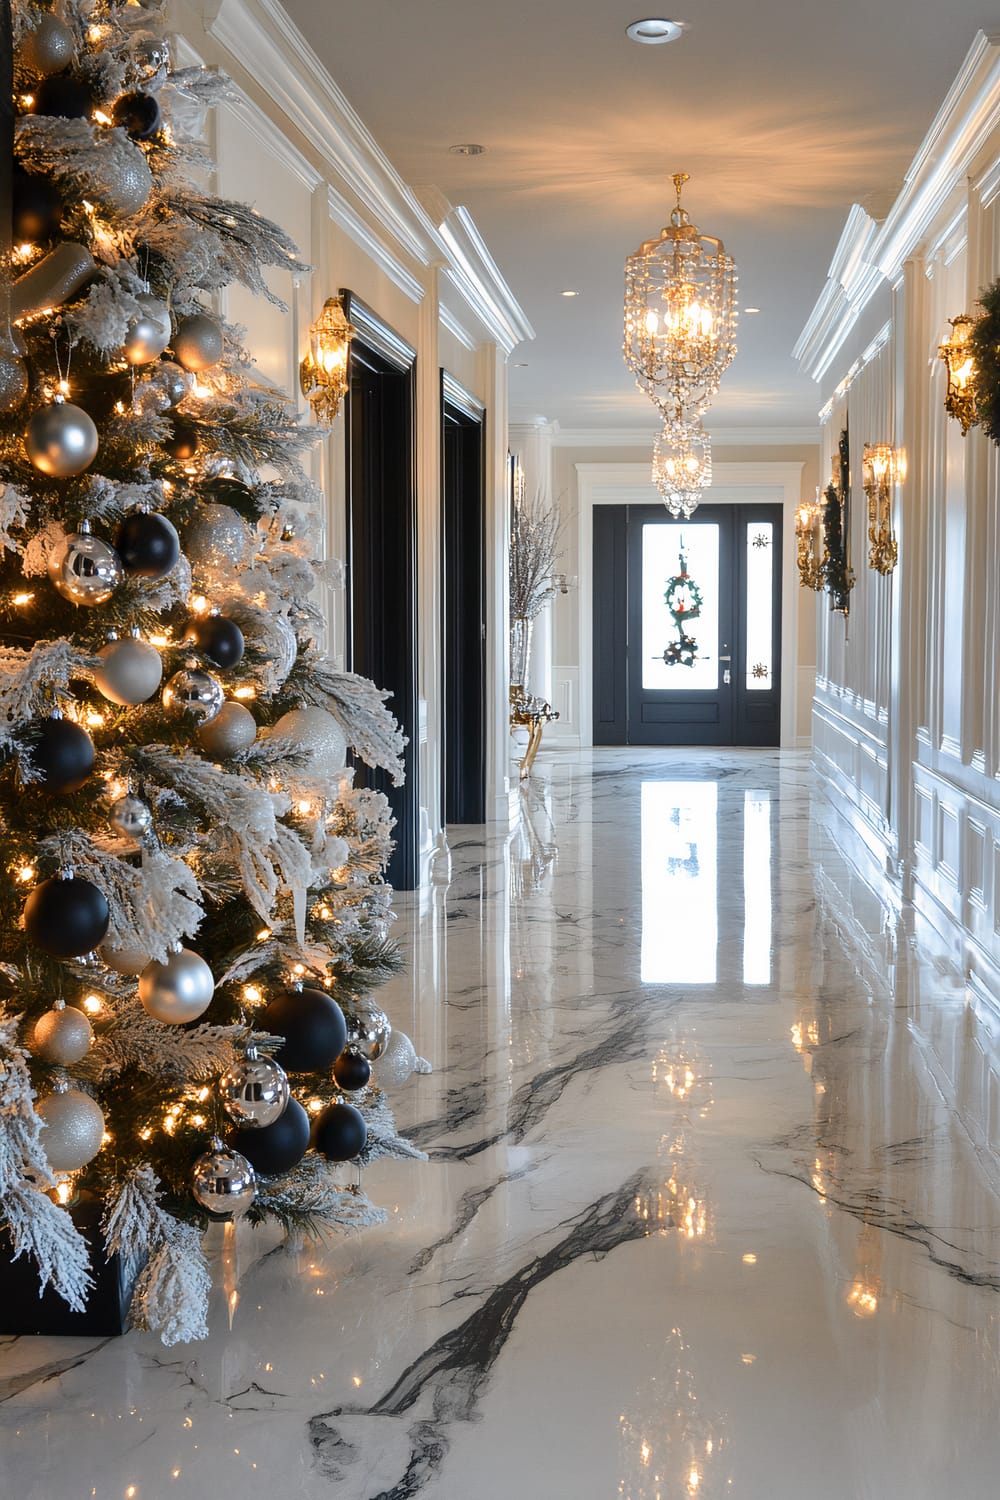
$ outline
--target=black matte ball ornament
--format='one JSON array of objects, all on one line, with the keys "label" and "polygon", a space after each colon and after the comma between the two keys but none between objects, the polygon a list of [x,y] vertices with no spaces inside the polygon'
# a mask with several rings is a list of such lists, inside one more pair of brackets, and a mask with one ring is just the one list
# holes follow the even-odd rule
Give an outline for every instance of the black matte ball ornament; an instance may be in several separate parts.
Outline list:
[{"label": "black matte ball ornament", "polygon": [[264,1176],[273,1176],[291,1170],[301,1159],[309,1146],[310,1128],[308,1114],[293,1096],[277,1120],[266,1126],[247,1126],[236,1130],[229,1135],[229,1145],[248,1160],[256,1172]]},{"label": "black matte ball ornament", "polygon": [[77,790],[86,782],[93,768],[95,755],[93,741],[82,727],[60,716],[54,716],[41,721],[36,735],[31,738],[30,758],[33,766],[41,775],[39,784],[49,793],[65,793]]},{"label": "black matte ball ornament", "polygon": [[129,136],[134,140],[148,140],[160,129],[162,121],[159,103],[155,96],[137,91],[124,94],[115,101],[111,113],[114,124],[124,128]]},{"label": "black matte ball ornament", "polygon": [[40,116],[68,118],[83,118],[89,116],[94,103],[91,91],[82,81],[66,72],[45,78],[33,90],[33,113]]},{"label": "black matte ball ornament", "polygon": [[127,574],[155,581],[165,577],[174,567],[180,557],[180,545],[178,535],[173,525],[164,515],[138,511],[124,517],[116,539],[116,549]]},{"label": "black matte ball ornament", "polygon": [[62,198],[50,179],[18,173],[14,177],[12,199],[12,231],[15,242],[35,243],[49,239],[59,229],[63,208]]},{"label": "black matte ball ornament", "polygon": [[365,1147],[367,1139],[367,1129],[364,1118],[355,1107],[345,1102],[335,1102],[322,1111],[316,1119],[313,1140],[316,1150],[330,1162],[347,1162],[357,1157]]},{"label": "black matte ball ornament", "polygon": [[312,1072],[330,1068],[344,1048],[347,1038],[346,1022],[339,1006],[323,991],[311,988],[283,992],[269,1002],[259,1019],[259,1030],[285,1038],[283,1046],[274,1053],[274,1060],[287,1072]]},{"label": "black matte ball ornament", "polygon": [[28,897],[24,907],[24,925],[27,936],[36,946],[53,956],[61,958],[79,957],[96,948],[107,933],[110,917],[107,899],[93,882],[71,876],[48,879],[37,886]]},{"label": "black matte ball ornament", "polygon": [[200,651],[217,666],[223,669],[231,668],[239,663],[244,653],[244,638],[241,630],[233,621],[219,614],[210,614],[189,623],[188,634]]},{"label": "black matte ball ornament", "polygon": [[333,1075],[338,1085],[347,1092],[355,1092],[363,1088],[369,1083],[372,1071],[370,1062],[359,1052],[352,1048],[348,1048],[337,1058],[333,1068]]}]

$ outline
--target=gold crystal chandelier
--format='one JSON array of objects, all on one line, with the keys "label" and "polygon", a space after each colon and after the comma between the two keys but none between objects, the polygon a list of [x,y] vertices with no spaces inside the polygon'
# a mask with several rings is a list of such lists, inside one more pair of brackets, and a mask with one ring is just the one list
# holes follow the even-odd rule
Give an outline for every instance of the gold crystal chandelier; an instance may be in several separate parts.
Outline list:
[{"label": "gold crystal chandelier", "polygon": [[658,239],[645,242],[626,260],[623,353],[638,385],[662,413],[663,427],[654,447],[652,478],[671,515],[686,518],[692,514],[712,480],[711,445],[700,421],[735,353],[737,267],[719,239],[702,234],[681,205],[681,193],[689,174],[679,173],[673,175],[677,203]]},{"label": "gold crystal chandelier", "polygon": [[712,459],[710,438],[699,426],[688,428],[667,423],[655,440],[653,453],[652,478],[669,512],[676,517],[688,519],[712,482]]},{"label": "gold crystal chandelier", "polygon": [[719,239],[702,234],[681,206],[681,192],[689,174],[677,173],[672,176],[678,201],[658,239],[645,242],[625,262],[624,357],[639,386],[663,412],[668,421],[682,422],[706,410],[735,353],[737,267]]}]

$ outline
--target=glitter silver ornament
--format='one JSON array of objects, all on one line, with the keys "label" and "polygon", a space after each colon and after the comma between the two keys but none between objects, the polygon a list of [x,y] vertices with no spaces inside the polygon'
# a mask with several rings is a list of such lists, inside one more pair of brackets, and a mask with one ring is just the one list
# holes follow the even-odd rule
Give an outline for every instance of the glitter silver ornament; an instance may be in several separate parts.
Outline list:
[{"label": "glitter silver ornament", "polygon": [[111,640],[96,653],[102,665],[94,671],[94,681],[101,693],[111,702],[124,706],[136,706],[149,700],[159,688],[162,677],[162,662],[159,651],[148,642],[131,634],[128,638]]},{"label": "glitter silver ornament", "polygon": [[152,377],[162,388],[169,399],[168,404],[173,407],[180,403],[189,392],[193,383],[192,376],[173,361],[162,361]]},{"label": "glitter silver ornament", "polygon": [[337,720],[323,708],[311,706],[289,711],[279,718],[270,732],[271,736],[288,741],[297,751],[305,753],[311,763],[322,762],[322,769],[326,772],[342,768],[346,762],[346,738]]},{"label": "glitter silver ornament", "polygon": [[173,340],[173,350],[176,360],[187,370],[197,372],[210,368],[221,359],[224,347],[222,331],[218,323],[206,314],[196,314],[182,319]]},{"label": "glitter silver ornament", "polygon": [[19,333],[10,323],[0,324],[0,411],[7,412],[19,406],[27,394],[29,386],[26,366],[23,359],[26,347]]},{"label": "glitter silver ornament", "polygon": [[74,56],[73,36],[69,27],[54,15],[48,14],[42,16],[37,25],[24,37],[19,50],[19,61],[26,69],[43,77],[48,77],[60,72],[72,63]]},{"label": "glitter silver ornament", "polygon": [[159,381],[155,377],[136,382],[132,398],[132,409],[141,416],[148,418],[158,416],[169,409],[172,403],[168,394]]},{"label": "glitter silver ornament", "polygon": [[375,1073],[375,1081],[383,1090],[392,1090],[402,1087],[416,1070],[418,1059],[412,1042],[406,1034],[394,1026],[386,1047],[378,1061]]},{"label": "glitter silver ornament", "polygon": [[141,309],[140,315],[129,322],[123,346],[124,357],[130,365],[142,365],[157,359],[170,342],[172,329],[169,309],[165,303],[149,294],[142,293],[136,299]]},{"label": "glitter silver ornament", "polygon": [[199,725],[195,732],[195,740],[198,748],[215,757],[228,758],[248,749],[255,741],[257,730],[256,721],[248,709],[239,702],[228,700],[214,717]]},{"label": "glitter silver ornament", "polygon": [[30,419],[24,435],[25,448],[32,464],[45,475],[56,478],[72,477],[86,470],[98,452],[98,431],[90,416],[78,406],[57,397],[51,404],[35,412]]},{"label": "glitter silver ornament", "polygon": [[99,959],[112,971],[125,976],[138,976],[150,962],[149,953],[140,949],[114,946],[105,943],[98,951]]},{"label": "glitter silver ornament", "polygon": [[91,533],[89,522],[83,521],[78,532],[69,535],[50,552],[48,563],[49,577],[61,595],[77,605],[95,606],[105,603],[112,595],[124,576],[120,558],[112,546]]},{"label": "glitter silver ornament", "polygon": [[230,506],[212,503],[200,507],[187,528],[184,541],[185,552],[192,565],[227,569],[241,564],[247,556],[254,537],[243,518]]},{"label": "glitter silver ornament", "polygon": [[165,1024],[184,1024],[196,1019],[208,1008],[214,994],[215,982],[209,965],[197,954],[189,949],[169,953],[166,963],[150,961],[140,974],[138,991],[140,1001],[149,1014]]},{"label": "glitter silver ornament", "polygon": [[263,1127],[274,1123],[282,1114],[288,1102],[290,1092],[288,1079],[283,1069],[269,1057],[259,1055],[253,1044],[247,1046],[244,1055],[236,1060],[220,1077],[218,1086],[221,1102],[228,1116],[239,1125]]},{"label": "glitter silver ornament", "polygon": [[225,700],[222,684],[211,674],[203,671],[195,666],[189,665],[171,676],[163,689],[162,698],[163,707],[169,712],[179,715],[186,714],[201,722],[210,721],[219,713]]},{"label": "glitter silver ornament", "polygon": [[145,156],[139,147],[128,141],[108,141],[109,149],[105,149],[102,139],[98,137],[92,150],[92,175],[88,182],[88,195],[100,217],[113,221],[134,217],[145,205],[153,189],[153,178]]},{"label": "glitter silver ornament", "polygon": [[140,799],[129,793],[115,800],[110,809],[108,819],[111,828],[120,835],[139,844],[148,835],[152,827],[153,818],[150,807]]},{"label": "glitter silver ornament", "polygon": [[347,1047],[355,1049],[370,1061],[375,1061],[382,1057],[388,1045],[392,1030],[388,1017],[379,1007],[365,997],[343,997],[338,994],[338,1002],[343,1012],[347,1026]]},{"label": "glitter silver ornament", "polygon": [[90,1021],[83,1012],[60,1002],[56,1007],[39,1018],[32,1033],[31,1050],[49,1064],[61,1066],[69,1066],[81,1060],[89,1050],[93,1040],[93,1033]]},{"label": "glitter silver ornament", "polygon": [[228,1219],[241,1217],[253,1203],[256,1190],[256,1173],[246,1158],[227,1147],[221,1139],[214,1137],[210,1150],[197,1158],[192,1167],[191,1190],[196,1202],[213,1218]]},{"label": "glitter silver ornament", "polygon": [[55,1172],[72,1172],[80,1169],[95,1156],[101,1147],[105,1126],[104,1116],[99,1106],[90,1096],[60,1080],[49,1095],[36,1105],[36,1111],[46,1126],[41,1133],[41,1142],[50,1166]]}]

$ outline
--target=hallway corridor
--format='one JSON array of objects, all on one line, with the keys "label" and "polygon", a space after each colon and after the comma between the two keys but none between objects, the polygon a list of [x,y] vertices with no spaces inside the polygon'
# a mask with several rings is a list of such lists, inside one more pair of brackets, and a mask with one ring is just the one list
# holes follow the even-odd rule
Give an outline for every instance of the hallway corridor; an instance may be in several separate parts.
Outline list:
[{"label": "hallway corridor", "polygon": [[980,1042],[1000,1020],[976,1009],[957,976],[922,950],[835,840],[847,837],[802,754],[609,749],[541,757],[516,831],[452,830],[452,880],[400,898],[398,929],[411,969],[384,992],[386,1009],[435,1067],[393,1096],[400,1130],[429,1154],[426,1164],[377,1164],[364,1183],[390,1222],[320,1250],[276,1248],[260,1258],[214,1231],[221,1272],[210,1341],[166,1350],[147,1334],[109,1341],[0,1340],[4,1493],[22,1500],[203,1500],[218,1493],[244,1500],[719,1500],[992,1500],[1000,1467],[1000,1083]]}]

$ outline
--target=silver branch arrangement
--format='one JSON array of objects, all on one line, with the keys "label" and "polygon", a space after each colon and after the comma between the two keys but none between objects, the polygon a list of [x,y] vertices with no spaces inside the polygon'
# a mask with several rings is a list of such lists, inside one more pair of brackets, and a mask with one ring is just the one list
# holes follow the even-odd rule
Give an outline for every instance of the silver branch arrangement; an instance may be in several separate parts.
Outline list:
[{"label": "silver branch arrangement", "polygon": [[558,556],[558,543],[562,524],[557,506],[536,494],[533,499],[517,498],[513,507],[510,540],[510,618],[535,619],[546,603],[559,589],[552,575]]}]

